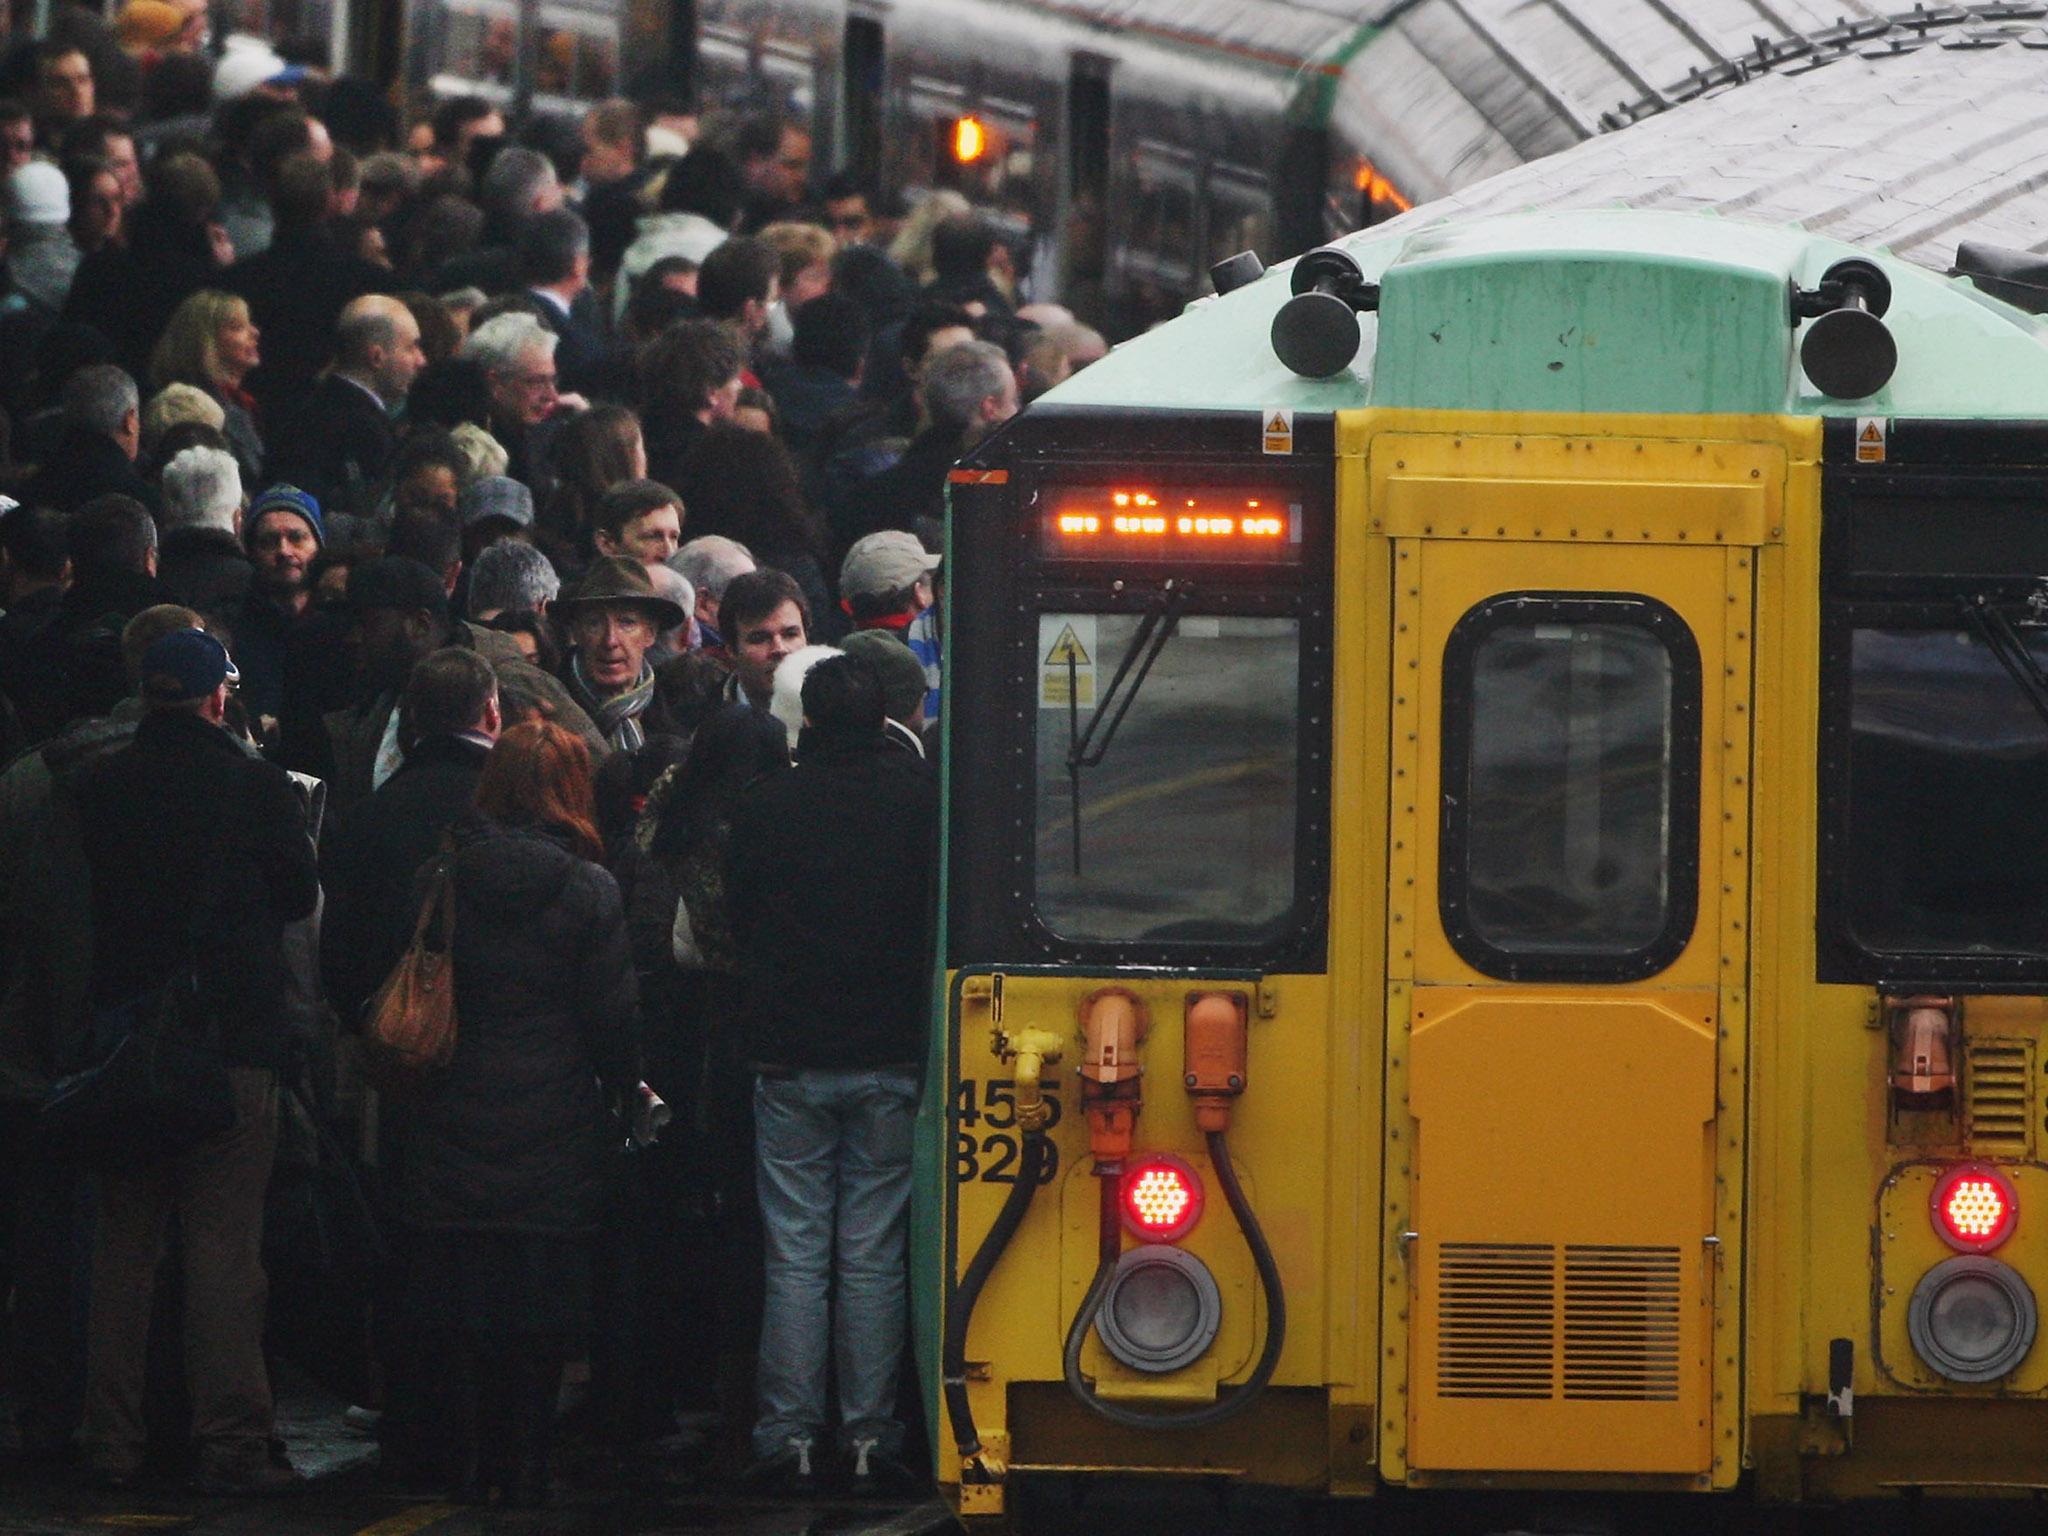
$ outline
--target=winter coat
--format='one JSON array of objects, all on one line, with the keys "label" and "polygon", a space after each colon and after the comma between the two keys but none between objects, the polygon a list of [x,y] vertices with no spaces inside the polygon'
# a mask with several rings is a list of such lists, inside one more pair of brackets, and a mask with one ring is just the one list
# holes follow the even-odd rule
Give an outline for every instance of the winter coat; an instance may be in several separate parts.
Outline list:
[{"label": "winter coat", "polygon": [[91,872],[95,932],[120,935],[120,943],[95,948],[92,995],[101,1004],[130,999],[174,977],[190,960],[206,1016],[219,1026],[223,1054],[231,1066],[281,1068],[288,1059],[284,926],[311,915],[319,896],[315,860],[298,791],[284,771],[250,753],[224,730],[193,714],[155,710],[143,719],[133,742],[78,785],[80,822]]},{"label": "winter coat", "polygon": [[321,878],[326,897],[321,964],[330,1000],[345,1028],[353,1024],[364,1004],[390,974],[411,935],[406,922],[418,869],[434,856],[446,831],[469,815],[489,746],[469,737],[439,735],[417,742],[396,773],[373,794],[336,816],[321,845]]},{"label": "winter coat", "polygon": [[118,443],[106,434],[75,424],[67,426],[58,442],[19,495],[24,505],[45,505],[69,514],[101,495],[117,493],[135,498],[154,515],[161,512],[157,488],[141,475]]},{"label": "winter coat", "polygon": [[90,871],[86,864],[74,793],[81,777],[132,740],[142,713],[140,702],[130,698],[109,717],[84,722],[36,751],[25,753],[0,774],[0,958],[0,1100],[36,1101],[53,1078],[84,1067],[93,938]]},{"label": "winter coat", "polygon": [[205,227],[186,223],[153,209],[147,199],[135,209],[125,245],[108,245],[84,258],[75,274],[62,318],[94,326],[114,343],[117,359],[135,380],[148,380],[151,354],[176,307],[193,292],[221,285],[222,274]]},{"label": "winter coat", "polygon": [[[388,692],[362,705],[329,713],[324,720],[324,736],[316,744],[319,754],[309,760],[296,751],[286,754],[292,765],[328,781],[331,808],[339,812],[372,794],[376,760],[399,700],[396,694]],[[489,661],[502,682],[515,684],[525,693],[539,699],[550,721],[582,737],[597,763],[609,753],[608,744],[558,679],[526,660],[512,636],[461,620],[454,625],[445,645],[475,650]]]},{"label": "winter coat", "polygon": [[398,449],[398,433],[390,415],[369,390],[349,379],[330,372],[318,381],[297,408],[287,414],[271,453],[272,478],[300,486],[316,497],[325,513],[346,512],[364,516],[372,515]]},{"label": "winter coat", "polygon": [[[599,1222],[613,1149],[605,1096],[629,1090],[639,1077],[636,1031],[637,994],[617,885],[601,866],[585,861],[549,832],[500,824],[478,815],[456,828],[454,978],[458,1033],[454,1057],[412,1106],[400,1200],[405,1222],[418,1229],[463,1229],[566,1235],[592,1231]],[[416,900],[424,897],[429,872],[422,870]]]},{"label": "winter coat", "polygon": [[353,298],[389,287],[388,274],[340,247],[323,223],[306,228],[279,229],[266,250],[239,261],[224,274],[221,286],[245,299],[263,336],[263,362],[245,384],[269,413],[287,412],[303,399],[332,357],[336,323],[342,310]]},{"label": "winter coat", "polygon": [[[160,541],[158,577],[175,601],[204,613],[231,618],[243,603],[251,583],[253,568],[238,538],[223,528],[188,526],[169,530]],[[236,647],[238,667],[244,664],[239,643]]]},{"label": "winter coat", "polygon": [[927,765],[888,745],[879,731],[850,738],[804,730],[795,768],[758,783],[744,795],[734,824],[727,862],[727,911],[739,958],[743,1027],[751,1033],[750,1060],[773,1067],[850,1069],[919,1063],[924,1059],[937,854],[938,793]]},{"label": "winter coat", "polygon": [[86,571],[66,592],[54,615],[25,648],[28,671],[26,697],[15,700],[30,740],[42,740],[76,721],[106,714],[131,693],[120,637],[128,621],[149,607],[173,601],[161,582],[140,572],[117,568]]}]

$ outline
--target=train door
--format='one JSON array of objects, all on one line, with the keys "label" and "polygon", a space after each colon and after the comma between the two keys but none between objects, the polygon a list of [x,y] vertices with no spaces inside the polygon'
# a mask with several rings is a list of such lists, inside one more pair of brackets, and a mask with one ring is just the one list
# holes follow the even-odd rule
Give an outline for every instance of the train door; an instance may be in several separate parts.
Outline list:
[{"label": "train door", "polygon": [[1388,976],[1389,1341],[1398,1367],[1383,1398],[1406,1406],[1381,1461],[1416,1483],[1481,1473],[1650,1474],[1704,1487],[1722,1470],[1720,1436],[1736,1432],[1734,1350],[1715,1349],[1717,1319],[1735,1339],[1734,1253],[1740,1191],[1741,1092],[1723,1093],[1723,1067],[1738,1060],[1747,928],[1745,864],[1753,556],[1781,470],[1775,449],[1603,441],[1380,438],[1372,449],[1373,516],[1393,539],[1394,682]]}]

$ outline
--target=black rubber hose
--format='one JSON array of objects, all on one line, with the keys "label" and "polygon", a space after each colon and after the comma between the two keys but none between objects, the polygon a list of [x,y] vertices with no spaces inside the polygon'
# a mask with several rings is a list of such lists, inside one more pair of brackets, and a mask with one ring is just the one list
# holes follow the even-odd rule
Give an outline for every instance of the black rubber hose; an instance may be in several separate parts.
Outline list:
[{"label": "black rubber hose", "polygon": [[1207,1132],[1207,1150],[1226,1199],[1251,1252],[1269,1306],[1265,1347],[1250,1377],[1227,1397],[1199,1408],[1161,1413],[1141,1412],[1106,1402],[1096,1395],[1082,1376],[1080,1362],[1083,1343],[1097,1316],[1122,1250],[1117,1179],[1102,1179],[1101,1256],[1094,1279],[1065,1339],[1064,1376],[1071,1391],[1098,1414],[1116,1424],[1143,1429],[1193,1429],[1220,1423],[1245,1410],[1262,1392],[1275,1372],[1284,1343],[1286,1322],[1284,1290],[1274,1257],[1236,1176],[1224,1132]]},{"label": "black rubber hose", "polygon": [[961,1279],[949,1311],[942,1351],[942,1375],[944,1399],[960,1456],[964,1461],[980,1453],[982,1448],[973,1418],[966,1382],[966,1349],[971,1316],[983,1287],[1019,1226],[1040,1184],[1049,1144],[1043,1132],[1026,1132],[1017,1176],[996,1218]]}]

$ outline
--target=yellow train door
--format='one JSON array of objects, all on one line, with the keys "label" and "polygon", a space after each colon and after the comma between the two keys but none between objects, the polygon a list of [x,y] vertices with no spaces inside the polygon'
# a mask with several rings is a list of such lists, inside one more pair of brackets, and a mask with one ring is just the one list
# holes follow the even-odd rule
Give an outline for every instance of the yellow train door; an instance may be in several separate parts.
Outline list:
[{"label": "yellow train door", "polygon": [[1742,1018],[1747,957],[1748,722],[1755,546],[1768,536],[1784,460],[1776,448],[1530,438],[1378,437],[1370,453],[1371,516],[1392,545],[1394,627],[1388,963],[1388,1311],[1390,1435],[1381,1470],[1417,1483],[1506,1474],[1645,1475],[1676,1486],[1706,1486],[1735,1476]]}]

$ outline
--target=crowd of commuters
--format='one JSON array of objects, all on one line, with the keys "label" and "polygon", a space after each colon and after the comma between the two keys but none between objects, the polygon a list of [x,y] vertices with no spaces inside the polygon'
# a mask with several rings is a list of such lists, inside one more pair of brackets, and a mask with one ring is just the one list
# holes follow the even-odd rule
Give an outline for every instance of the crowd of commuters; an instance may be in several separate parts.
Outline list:
[{"label": "crowd of commuters", "polygon": [[[1006,240],[948,193],[894,208],[845,176],[814,183],[808,134],[770,112],[694,114],[672,99],[604,101],[578,121],[513,122],[483,98],[444,99],[408,122],[367,81],[323,78],[247,36],[210,44],[204,0],[128,0],[111,21],[65,4],[0,66],[0,1091],[10,1398],[24,1451],[112,1485],[177,1474],[223,1494],[285,1491],[298,1482],[273,1432],[273,1384],[285,1361],[345,1389],[394,1483],[525,1506],[546,1498],[561,1420],[604,1455],[737,1466],[756,1488],[898,1487],[911,1480],[904,1388],[910,1129],[926,1053],[938,815],[930,742],[944,685],[939,521],[948,466],[1032,397],[1102,354],[1102,337],[1054,306],[1020,304]],[[90,1069],[141,1019],[173,1019],[225,1068],[233,1125],[160,1158],[59,1154],[41,1136],[52,1086]],[[446,882],[458,1035],[446,1067],[380,1093],[362,1071],[362,1020]]]}]

